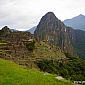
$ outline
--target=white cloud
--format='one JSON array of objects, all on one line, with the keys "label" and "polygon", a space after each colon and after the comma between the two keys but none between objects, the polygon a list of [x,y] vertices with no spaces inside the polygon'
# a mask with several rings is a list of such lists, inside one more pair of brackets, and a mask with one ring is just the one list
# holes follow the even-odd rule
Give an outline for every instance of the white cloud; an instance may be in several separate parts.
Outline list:
[{"label": "white cloud", "polygon": [[0,0],[0,27],[5,26],[3,25],[8,25],[12,28],[19,29],[19,30],[23,30],[31,28],[33,26],[37,25],[40,19],[43,15],[49,11],[53,11],[58,18],[62,20],[73,17],[80,14],[85,14],[85,4],[84,6],[85,0]]}]

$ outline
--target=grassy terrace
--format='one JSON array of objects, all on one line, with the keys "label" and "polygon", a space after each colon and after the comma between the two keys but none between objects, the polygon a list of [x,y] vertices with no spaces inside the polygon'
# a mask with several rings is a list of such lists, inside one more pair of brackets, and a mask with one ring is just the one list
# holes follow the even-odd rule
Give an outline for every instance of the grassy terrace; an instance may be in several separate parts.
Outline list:
[{"label": "grassy terrace", "polygon": [[0,59],[0,85],[75,85],[71,83],[71,82],[64,79],[65,80],[58,80],[54,77],[56,76],[51,74],[45,75],[44,76],[44,72],[41,72],[34,69],[27,69],[14,63],[10,61]]}]

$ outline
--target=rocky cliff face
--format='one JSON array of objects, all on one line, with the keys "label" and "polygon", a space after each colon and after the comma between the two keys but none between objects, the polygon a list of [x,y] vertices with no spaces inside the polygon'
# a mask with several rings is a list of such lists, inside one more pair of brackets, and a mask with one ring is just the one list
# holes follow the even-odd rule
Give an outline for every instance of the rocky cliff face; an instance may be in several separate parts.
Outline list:
[{"label": "rocky cliff face", "polygon": [[63,24],[64,23],[60,21],[54,14],[55,13],[49,12],[47,14],[42,17],[34,33],[34,35],[37,41],[44,41],[50,43],[48,44],[52,44],[60,46],[61,49],[65,51],[63,52],[67,52],[73,54],[73,47],[71,41],[73,35],[69,34],[69,33],[73,31],[69,29]]},{"label": "rocky cliff face", "polygon": [[75,30],[75,38],[74,45],[78,55],[83,59],[85,59],[85,31],[79,30]]}]

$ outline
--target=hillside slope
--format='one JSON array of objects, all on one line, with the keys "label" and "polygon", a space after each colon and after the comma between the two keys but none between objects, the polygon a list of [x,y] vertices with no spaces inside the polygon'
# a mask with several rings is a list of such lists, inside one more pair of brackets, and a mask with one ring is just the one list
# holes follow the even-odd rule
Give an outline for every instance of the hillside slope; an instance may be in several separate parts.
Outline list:
[{"label": "hillside slope", "polygon": [[76,49],[78,55],[83,59],[85,59],[85,31],[79,30],[75,30],[75,37],[76,37],[74,45]]},{"label": "hillside slope", "polygon": [[2,35],[1,33],[0,40],[0,58],[9,59],[7,60],[12,60],[17,63],[21,65],[27,66],[28,67],[32,67],[30,68],[35,67],[36,67],[36,66],[35,62],[37,61],[45,58],[46,59],[55,59],[59,60],[57,59],[62,59],[66,58],[65,55],[58,46],[55,46],[51,45],[53,46],[48,45],[48,43],[41,41],[43,42],[39,42],[35,41],[35,40],[32,35],[28,32],[18,32],[20,31],[16,32],[10,32],[10,33],[5,31],[5,33],[4,31]]},{"label": "hillside slope", "polygon": [[47,74],[49,75],[44,75],[44,73],[36,70],[30,69],[25,69],[22,67],[12,62],[0,59],[0,85],[75,85],[70,82],[65,80],[57,80],[55,77],[55,75]]}]

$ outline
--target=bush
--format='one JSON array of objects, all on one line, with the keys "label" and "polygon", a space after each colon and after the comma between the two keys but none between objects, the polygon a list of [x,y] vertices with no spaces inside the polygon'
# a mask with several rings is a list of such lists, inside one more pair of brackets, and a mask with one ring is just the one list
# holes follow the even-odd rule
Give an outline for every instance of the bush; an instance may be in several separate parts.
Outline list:
[{"label": "bush", "polygon": [[80,60],[80,59],[74,57],[74,60],[72,56],[72,58],[69,58],[71,59],[67,61],[69,62],[64,63],[63,61],[61,62],[54,60],[52,60],[44,59],[40,61],[39,60],[37,64],[40,69],[47,72],[52,73],[54,73],[64,77],[65,78],[73,80],[77,81],[75,80],[82,80],[82,82],[85,78],[85,61],[84,60]]},{"label": "bush", "polygon": [[26,47],[29,51],[33,51],[35,47],[35,41],[33,39],[33,41],[26,43]]}]

